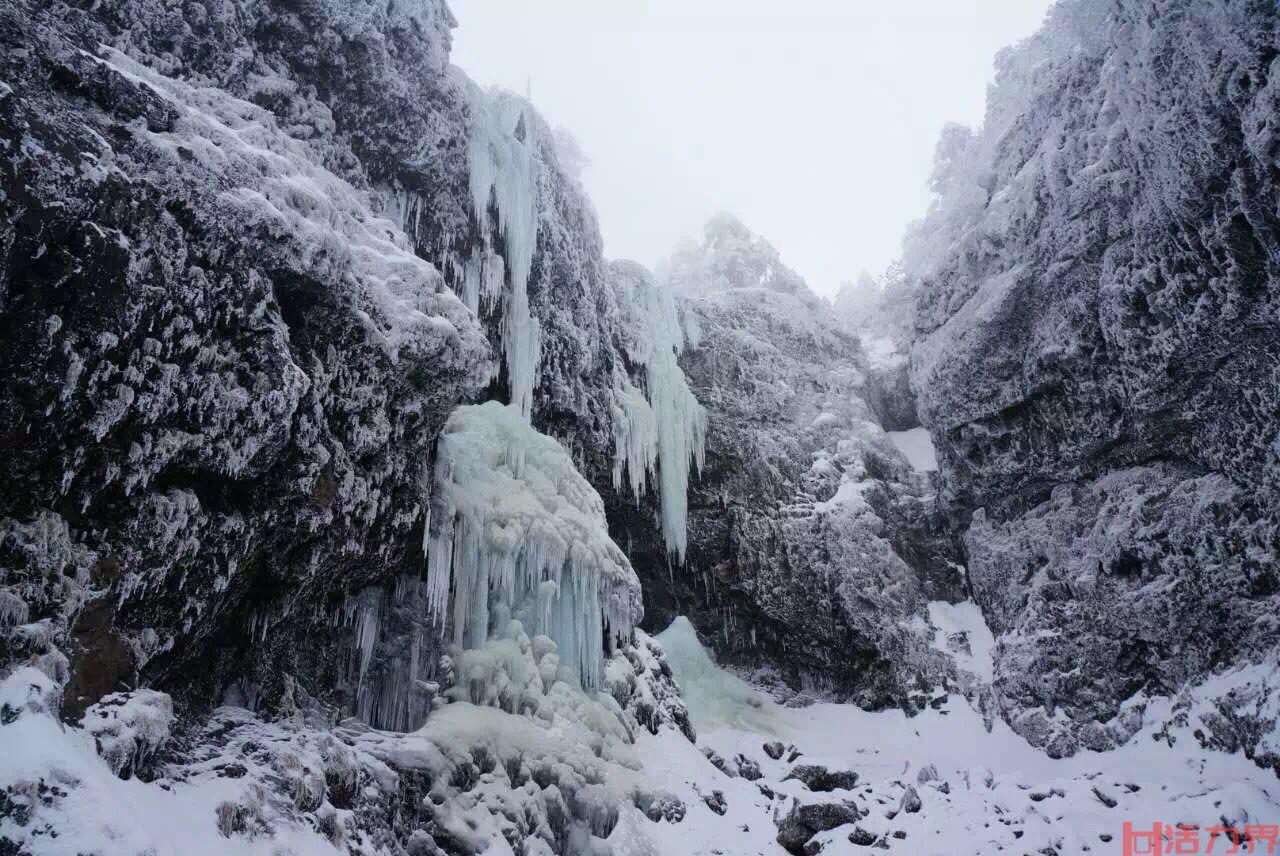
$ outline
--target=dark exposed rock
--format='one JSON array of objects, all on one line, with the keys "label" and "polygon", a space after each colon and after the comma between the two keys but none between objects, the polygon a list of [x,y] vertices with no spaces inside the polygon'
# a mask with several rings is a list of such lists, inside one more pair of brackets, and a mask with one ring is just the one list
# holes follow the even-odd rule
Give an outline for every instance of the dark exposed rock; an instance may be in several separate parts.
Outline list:
[{"label": "dark exposed rock", "polygon": [[654,822],[664,821],[672,823],[679,823],[685,818],[686,808],[682,800],[672,795],[664,793],[652,794],[638,791],[634,796],[634,803],[638,809]]},{"label": "dark exposed rock", "polygon": [[755,781],[762,778],[763,774],[761,770],[758,762],[741,754],[737,754],[733,760],[737,768],[738,774],[744,779],[751,781]]},{"label": "dark exposed rock", "polygon": [[922,802],[918,792],[914,786],[908,786],[901,799],[899,806],[899,811],[906,813],[917,813],[921,811],[922,807]]},{"label": "dark exposed rock", "polygon": [[[234,110],[264,124],[259,144],[330,195],[327,227],[357,245],[358,220],[375,214],[358,165],[334,174],[323,165],[332,153],[289,137],[272,114],[227,92],[193,112],[183,83],[154,74],[99,46],[128,41],[140,60],[167,29],[186,44],[165,43],[179,53],[206,38],[207,53],[189,53],[190,71],[217,77],[233,55],[267,63],[278,54],[268,31],[288,17],[269,5],[225,30],[140,0],[85,12],[57,4],[12,3],[0,11],[0,39],[29,50],[4,50],[3,75],[20,86],[0,113],[0,143],[6,158],[0,214],[0,329],[9,345],[0,359],[3,376],[0,463],[13,482],[0,504],[0,585],[22,585],[33,617],[54,618],[53,643],[70,656],[70,717],[104,694],[144,681],[176,691],[185,702],[208,707],[239,683],[257,703],[275,704],[287,674],[301,675],[316,693],[341,699],[352,630],[338,618],[344,597],[362,586],[391,581],[420,560],[422,456],[451,408],[483,384],[489,351],[481,330],[432,268],[403,246],[405,288],[416,289],[417,316],[396,315],[358,254],[322,255],[304,203],[278,202],[279,221],[264,214],[241,189],[271,195],[278,176],[249,171],[253,156],[199,116]],[[442,85],[443,55],[425,38],[382,69],[421,93]],[[56,578],[82,592],[92,585],[103,595],[81,611],[82,598],[49,588]],[[222,159],[189,156],[202,145],[222,147]],[[289,46],[295,57],[316,46],[304,39]],[[42,554],[40,545],[61,544],[61,555]],[[453,329],[442,337],[429,318]],[[33,527],[55,536],[32,540]]]},{"label": "dark exposed rock", "polygon": [[776,760],[780,759],[786,750],[785,746],[780,741],[774,741],[763,744],[763,751],[772,759]]},{"label": "dark exposed rock", "polygon": [[856,786],[858,779],[857,773],[850,771],[829,770],[825,767],[820,765],[797,765],[789,771],[784,780],[797,780],[805,784],[809,790],[819,792],[827,792],[835,790],[851,790]]},{"label": "dark exposed rock", "polygon": [[852,802],[823,802],[825,803],[797,804],[779,823],[779,832],[776,840],[787,852],[802,854],[806,843],[817,833],[829,830],[845,824],[854,823],[862,817],[863,813]]},{"label": "dark exposed rock", "polygon": [[849,835],[848,840],[852,843],[859,846],[866,847],[873,845],[876,842],[877,838],[874,834],[865,830],[860,827],[856,827]]}]

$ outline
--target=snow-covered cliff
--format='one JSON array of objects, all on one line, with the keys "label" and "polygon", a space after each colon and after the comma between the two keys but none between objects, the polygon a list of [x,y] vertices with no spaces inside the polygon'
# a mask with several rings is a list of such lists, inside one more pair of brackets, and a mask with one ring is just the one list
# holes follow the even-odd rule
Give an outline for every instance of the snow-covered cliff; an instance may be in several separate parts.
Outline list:
[{"label": "snow-covered cliff", "polygon": [[869,706],[921,704],[933,688],[947,685],[951,664],[929,647],[925,603],[933,598],[955,599],[963,584],[949,560],[956,551],[934,509],[931,475],[913,470],[868,403],[872,369],[858,341],[767,242],[727,214],[708,222],[703,240],[680,246],[661,271],[662,281],[677,295],[692,345],[680,357],[692,390],[708,411],[706,463],[690,491],[688,568],[646,578],[646,605],[659,627],[676,615],[687,614],[724,658],[801,691],[852,699]]},{"label": "snow-covered cliff", "polygon": [[[555,137],[524,100],[480,90],[447,63],[452,19],[444,2],[172,5],[141,0],[89,8],[21,2],[0,8],[0,145],[3,149],[0,302],[5,491],[0,501],[0,658],[5,752],[34,740],[33,752],[4,772],[3,840],[24,852],[56,834],[68,852],[95,850],[104,835],[168,853],[164,823],[104,832],[132,815],[129,801],[199,812],[190,834],[197,847],[280,846],[391,853],[468,852],[500,842],[524,852],[576,852],[662,799],[631,773],[636,734],[672,730],[686,742],[694,736],[659,647],[641,632],[638,579],[609,532],[593,479],[609,487],[616,466],[655,470],[664,449],[627,458],[619,402],[641,398],[661,412],[655,361],[641,393],[625,363],[624,316],[606,277],[595,218],[577,181],[558,167]],[[57,780],[57,799],[31,804],[31,788]],[[682,528],[683,490],[654,501],[671,508]],[[687,470],[701,435],[685,439]],[[102,828],[74,824],[78,814],[101,819]],[[434,735],[400,736],[429,722]]]},{"label": "snow-covered cliff", "polygon": [[[949,128],[938,147],[934,210],[908,243],[907,265],[920,290],[912,372],[923,420],[935,436],[947,493],[973,514],[966,540],[973,591],[999,638],[995,685],[1004,714],[1032,741],[1059,755],[1128,740],[1151,696],[1187,693],[1187,710],[1205,708],[1200,739],[1216,745],[1239,746],[1275,766],[1276,559],[1280,542],[1280,373],[1280,180],[1277,176],[1280,32],[1275,3],[1062,0],[1038,35],[1002,54],[982,129]],[[1211,697],[1200,699],[1196,686],[1208,679]]]}]

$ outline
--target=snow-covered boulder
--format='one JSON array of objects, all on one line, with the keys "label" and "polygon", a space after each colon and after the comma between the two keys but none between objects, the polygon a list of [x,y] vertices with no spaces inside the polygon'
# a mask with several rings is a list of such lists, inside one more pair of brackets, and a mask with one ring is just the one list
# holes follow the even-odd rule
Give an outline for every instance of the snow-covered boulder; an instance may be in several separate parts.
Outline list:
[{"label": "snow-covered boulder", "polygon": [[99,754],[120,778],[126,779],[143,773],[148,762],[170,737],[174,721],[173,701],[167,694],[153,690],[142,689],[124,693],[112,693],[88,708],[79,726],[92,735]]}]

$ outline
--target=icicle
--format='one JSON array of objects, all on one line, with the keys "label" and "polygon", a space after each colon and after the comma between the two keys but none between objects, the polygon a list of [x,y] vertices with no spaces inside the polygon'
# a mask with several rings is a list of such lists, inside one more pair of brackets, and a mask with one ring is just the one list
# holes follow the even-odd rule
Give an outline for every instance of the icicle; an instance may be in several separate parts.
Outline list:
[{"label": "icicle", "polygon": [[644,366],[648,400],[636,401],[641,393],[628,383],[616,396],[614,485],[620,489],[624,469],[627,473],[633,493],[642,494],[649,476],[658,475],[664,539],[668,551],[684,563],[687,540],[687,492],[690,466],[702,470],[705,455],[706,413],[689,388],[677,358],[685,346],[687,333],[699,336],[696,321],[683,325],[670,291],[653,283],[643,269],[615,266],[614,283],[629,328],[628,353],[633,362]]},{"label": "icicle", "polygon": [[[485,241],[485,249],[466,263],[463,300],[476,311],[484,298],[492,301],[505,275],[508,287],[504,294],[502,329],[503,349],[511,391],[511,401],[527,421],[530,417],[541,352],[541,328],[530,312],[527,289],[538,233],[536,182],[536,163],[525,124],[525,103],[513,96],[499,92],[487,93],[473,87],[470,92],[471,110],[468,151],[473,211]],[[498,256],[489,245],[493,228],[490,218],[490,202],[496,206],[505,256]]]},{"label": "icicle", "polygon": [[505,263],[501,255],[487,251],[465,261],[462,299],[471,311],[478,314],[487,314],[491,312],[501,294],[505,276]]},{"label": "icicle", "polygon": [[[641,615],[638,581],[625,555],[609,538],[602,499],[576,470],[567,452],[555,440],[535,431],[514,406],[489,403],[455,409],[441,436],[437,452],[432,529],[428,539],[427,610],[437,624],[449,617],[454,643],[466,650],[478,650],[495,634],[503,634],[507,616],[519,620],[530,636],[545,635],[555,642],[561,662],[587,687],[599,686],[606,644],[605,624],[616,637],[628,637]],[[447,610],[452,586],[452,611]]]},{"label": "icicle", "polygon": [[613,488],[621,491],[624,470],[627,475],[632,494],[638,498],[647,491],[648,479],[653,476],[658,456],[658,422],[653,410],[641,391],[627,381],[616,397],[617,406],[614,413],[615,453],[613,472]]}]

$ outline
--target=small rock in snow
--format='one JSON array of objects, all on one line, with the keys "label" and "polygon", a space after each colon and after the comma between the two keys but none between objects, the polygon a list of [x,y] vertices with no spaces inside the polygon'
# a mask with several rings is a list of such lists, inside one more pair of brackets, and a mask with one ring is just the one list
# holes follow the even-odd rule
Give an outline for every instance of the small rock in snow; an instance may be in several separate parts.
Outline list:
[{"label": "small rock in snow", "polygon": [[850,790],[856,786],[858,777],[854,771],[831,771],[820,765],[796,765],[783,780],[798,780],[807,786],[809,790],[819,792],[827,792],[839,789]]},{"label": "small rock in snow", "polygon": [[912,786],[908,786],[902,798],[899,807],[899,811],[907,813],[916,813],[921,811],[922,805],[922,801],[916,789]]}]

